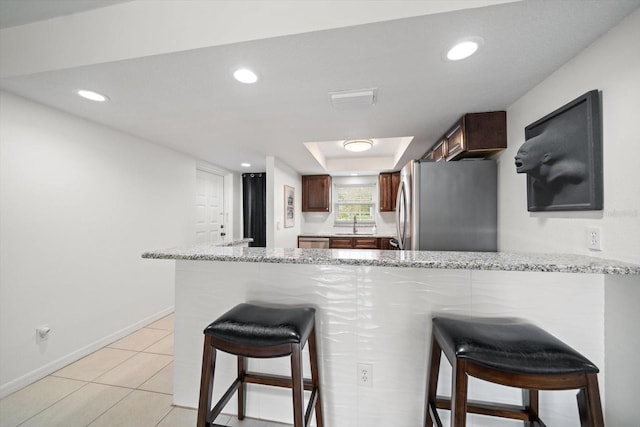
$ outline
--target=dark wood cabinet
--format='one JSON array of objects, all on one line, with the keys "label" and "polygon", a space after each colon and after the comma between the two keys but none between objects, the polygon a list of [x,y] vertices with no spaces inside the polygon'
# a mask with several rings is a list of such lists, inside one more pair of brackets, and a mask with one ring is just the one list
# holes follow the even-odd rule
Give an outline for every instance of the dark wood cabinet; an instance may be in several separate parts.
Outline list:
[{"label": "dark wood cabinet", "polygon": [[333,249],[392,249],[389,243],[390,237],[382,238],[370,236],[348,237],[338,236],[330,237],[329,243],[329,247]]},{"label": "dark wood cabinet", "polygon": [[331,212],[331,175],[309,175],[307,176],[302,176],[302,212]]},{"label": "dark wood cabinet", "polygon": [[428,159],[434,161],[445,161],[447,154],[447,142],[444,138],[439,141],[429,153],[428,155]]},{"label": "dark wood cabinet", "polygon": [[397,193],[400,181],[400,172],[391,172],[387,173],[383,173],[379,174],[379,208],[380,212],[388,212],[395,211],[396,207],[396,203]]},{"label": "dark wood cabinet", "polygon": [[379,239],[375,237],[353,237],[353,249],[379,249]]},{"label": "dark wood cabinet", "polygon": [[379,238],[379,249],[384,250],[390,250],[397,249],[390,245],[390,242],[391,238],[385,237],[387,238]]},{"label": "dark wood cabinet", "polygon": [[497,111],[495,112],[471,113],[465,115],[453,125],[423,158],[435,161],[444,160],[449,161],[475,157],[489,157],[507,148],[506,123],[506,111]]},{"label": "dark wood cabinet", "polygon": [[331,237],[330,239],[329,248],[344,249],[351,249],[353,246],[352,238],[348,237]]},{"label": "dark wood cabinet", "polygon": [[465,142],[468,142],[468,138],[464,138],[463,131],[464,119],[454,125],[445,136],[444,140],[446,141],[446,148],[447,150],[445,156],[446,160],[451,160],[456,158],[460,156],[465,149]]}]

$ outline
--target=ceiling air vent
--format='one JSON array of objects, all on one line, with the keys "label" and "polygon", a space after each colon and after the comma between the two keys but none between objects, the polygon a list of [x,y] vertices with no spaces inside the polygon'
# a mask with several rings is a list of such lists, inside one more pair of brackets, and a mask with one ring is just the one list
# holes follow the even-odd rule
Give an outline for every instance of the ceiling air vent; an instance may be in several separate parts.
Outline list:
[{"label": "ceiling air vent", "polygon": [[362,89],[358,90],[351,90],[345,91],[329,92],[329,97],[333,107],[340,109],[341,108],[361,107],[370,106],[375,103],[377,89]]}]

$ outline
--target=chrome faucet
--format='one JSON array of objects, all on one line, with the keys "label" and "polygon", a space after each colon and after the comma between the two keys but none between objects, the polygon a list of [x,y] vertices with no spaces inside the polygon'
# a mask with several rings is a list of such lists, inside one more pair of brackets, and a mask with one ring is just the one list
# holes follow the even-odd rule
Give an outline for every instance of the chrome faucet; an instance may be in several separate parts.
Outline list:
[{"label": "chrome faucet", "polygon": [[357,234],[357,217],[358,216],[354,215],[353,222],[353,234]]}]

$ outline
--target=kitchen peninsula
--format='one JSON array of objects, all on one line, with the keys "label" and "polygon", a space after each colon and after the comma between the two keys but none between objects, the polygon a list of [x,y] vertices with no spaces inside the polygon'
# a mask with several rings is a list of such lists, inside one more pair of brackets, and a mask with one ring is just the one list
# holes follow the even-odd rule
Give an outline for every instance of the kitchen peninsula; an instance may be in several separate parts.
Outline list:
[{"label": "kitchen peninsula", "polygon": [[[234,305],[243,302],[316,306],[326,425],[334,427],[371,426],[417,426],[422,424],[432,316],[438,314],[518,317],[534,322],[574,347],[601,368],[599,380],[610,425],[622,425],[633,416],[633,378],[640,378],[640,367],[631,364],[640,348],[637,337],[628,334],[640,321],[636,306],[640,290],[640,266],[574,255],[356,250],[274,248],[202,247],[146,252],[143,258],[176,260],[174,404],[196,408],[201,364],[202,331],[207,324]],[[248,416],[291,423],[289,390],[255,387],[249,389]],[[579,426],[574,392],[541,392],[541,411],[548,425]],[[520,391],[472,380],[468,394],[474,399],[488,398],[518,403]],[[216,375],[215,400],[234,378],[235,362],[231,356],[220,355]],[[287,359],[277,360],[251,360],[248,368],[275,373],[287,373]],[[358,385],[357,367],[362,362],[373,367],[369,385]],[[445,362],[438,391],[443,394],[449,392],[450,370]],[[492,426],[493,420],[471,417],[480,425]],[[235,405],[229,404],[224,412],[235,413]]]}]

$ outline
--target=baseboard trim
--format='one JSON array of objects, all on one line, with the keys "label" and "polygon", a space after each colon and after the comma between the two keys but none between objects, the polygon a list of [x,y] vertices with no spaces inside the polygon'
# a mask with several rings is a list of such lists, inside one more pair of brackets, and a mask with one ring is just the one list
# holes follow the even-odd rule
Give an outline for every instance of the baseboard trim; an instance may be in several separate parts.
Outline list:
[{"label": "baseboard trim", "polygon": [[97,340],[90,344],[49,363],[39,368],[21,376],[5,384],[0,385],[0,399],[1,399],[25,387],[78,360],[138,330],[166,316],[174,311],[174,306],[171,306],[122,329]]}]

